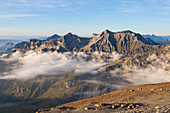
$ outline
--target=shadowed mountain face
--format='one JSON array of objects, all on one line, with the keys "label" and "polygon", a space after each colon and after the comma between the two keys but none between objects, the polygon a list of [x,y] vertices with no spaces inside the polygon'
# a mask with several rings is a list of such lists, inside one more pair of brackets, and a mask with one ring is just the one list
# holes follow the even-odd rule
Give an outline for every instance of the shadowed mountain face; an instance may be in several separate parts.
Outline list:
[{"label": "shadowed mountain face", "polygon": [[47,40],[53,39],[57,39],[61,37],[62,36],[60,36],[56,34],[52,36],[47,38]]},{"label": "shadowed mountain face", "polygon": [[19,48],[16,49],[23,52],[25,52],[31,50],[35,50],[35,49],[40,51],[42,52],[53,51],[64,52],[69,51],[73,51],[80,50],[80,48],[81,48],[88,44],[89,40],[89,38],[81,38],[76,35],[71,34],[73,33],[69,33],[57,39],[51,39],[46,41],[42,41],[35,39],[30,40],[29,42],[24,45],[19,47]]},{"label": "shadowed mountain face", "polygon": [[59,36],[57,35],[55,35],[48,39],[50,39],[51,40],[43,41],[42,41],[34,39],[29,42],[23,46],[19,47],[20,48],[16,49],[24,52],[30,50],[38,50],[42,52],[53,51],[63,52],[70,51],[77,51],[92,52],[96,51],[111,52],[115,51],[120,53],[127,54],[133,54],[138,53],[147,52],[159,49],[161,46],[157,43],[153,41],[150,39],[145,39],[142,35],[135,33],[131,31],[114,32],[108,31],[110,30],[106,30],[99,34],[93,34],[92,38],[82,38],[76,35],[74,35],[71,33],[66,34],[66,35],[59,38]]}]

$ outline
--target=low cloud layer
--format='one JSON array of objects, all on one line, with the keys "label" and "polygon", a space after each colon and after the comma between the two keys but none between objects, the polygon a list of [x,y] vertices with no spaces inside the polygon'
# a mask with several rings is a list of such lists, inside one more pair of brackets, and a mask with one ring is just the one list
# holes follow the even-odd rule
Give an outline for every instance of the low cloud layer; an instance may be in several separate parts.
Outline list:
[{"label": "low cloud layer", "polygon": [[[119,89],[136,85],[147,84],[157,83],[170,82],[170,69],[169,71],[170,65],[170,59],[169,55],[161,56],[159,56],[159,57],[154,54],[152,55],[146,59],[146,63],[147,62],[145,66],[137,66],[132,63],[131,65],[125,65],[124,70],[122,70],[118,68],[107,73],[105,80],[103,79],[96,78],[88,80],[83,80],[86,82],[90,83],[99,84],[107,86],[115,87],[115,88]],[[137,60],[134,62],[137,62],[138,59],[134,59]],[[111,74],[110,75],[110,76],[107,75]]]},{"label": "low cloud layer", "polygon": [[[60,53],[37,53],[33,51],[29,51],[29,52],[25,54],[21,54],[20,52],[15,52],[17,53],[13,54],[11,58],[7,59],[3,59],[3,61],[8,62],[16,62],[10,67],[11,69],[12,70],[4,73],[1,73],[0,78],[1,79],[26,79],[33,78],[39,75],[45,74],[46,75],[54,75],[71,72],[78,73],[96,73],[98,72],[97,69],[107,64],[105,63],[107,62],[114,61],[120,59],[121,57],[122,56],[117,53],[99,53],[87,54],[80,52],[76,53],[78,52],[70,53],[72,52]],[[103,60],[102,58],[103,56]]]},{"label": "low cloud layer", "polygon": [[147,63],[148,64],[143,67],[139,68],[139,67],[134,66],[130,69],[128,71],[130,72],[125,72],[121,75],[127,78],[126,79],[132,83],[132,84],[137,85],[142,84],[159,83],[166,82],[170,82],[170,69],[169,71],[170,65],[170,59],[169,55],[161,56],[156,56],[156,54],[152,54],[151,56],[146,59]]},{"label": "low cloud layer", "polygon": [[[36,77],[40,75],[56,75],[56,76],[60,74],[72,72],[76,74],[80,74],[90,73],[95,77],[91,77],[91,79],[85,79],[82,81],[94,84],[99,84],[114,87],[118,89],[135,85],[146,84],[166,82],[170,82],[170,73],[169,69],[170,65],[170,60],[169,55],[159,56],[159,57],[154,54],[147,58],[146,61],[146,65],[142,66],[137,66],[133,63],[130,65],[126,65],[124,66],[124,70],[118,68],[114,70],[107,72],[101,72],[99,68],[100,68],[108,64],[121,58],[123,56],[117,53],[97,53],[99,52],[91,53],[86,54],[88,53],[77,52],[71,53],[72,52],[60,53],[39,53],[32,51],[27,52],[29,53],[23,54],[22,54],[18,52],[14,53],[11,58],[0,58],[0,60],[4,61],[8,63],[12,63],[6,72],[1,72],[0,75],[0,79],[31,79]],[[139,62],[138,58],[133,60],[137,60],[133,62],[138,62]]]}]

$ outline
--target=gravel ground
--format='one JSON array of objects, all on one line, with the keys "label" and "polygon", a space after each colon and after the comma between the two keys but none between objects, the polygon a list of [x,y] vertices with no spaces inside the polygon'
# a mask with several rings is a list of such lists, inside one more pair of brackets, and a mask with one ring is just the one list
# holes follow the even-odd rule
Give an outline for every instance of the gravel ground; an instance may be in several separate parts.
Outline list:
[{"label": "gravel ground", "polygon": [[131,87],[116,91],[97,97],[92,98],[78,101],[69,103],[59,106],[52,108],[43,109],[38,111],[38,112],[45,113],[170,113],[170,82],[166,83],[156,84],[147,85],[143,85]]}]

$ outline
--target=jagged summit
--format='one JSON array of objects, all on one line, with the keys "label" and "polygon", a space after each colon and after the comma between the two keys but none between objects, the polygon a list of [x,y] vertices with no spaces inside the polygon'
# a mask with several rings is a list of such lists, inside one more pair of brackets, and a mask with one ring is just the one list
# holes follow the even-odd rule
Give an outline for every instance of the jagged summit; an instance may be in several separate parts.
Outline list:
[{"label": "jagged summit", "polygon": [[118,32],[113,32],[107,29],[106,30],[98,34],[93,34],[92,38],[82,38],[70,32],[65,35],[61,37],[60,36],[56,34],[48,38],[51,39],[56,39],[54,40],[40,41],[35,39],[31,40],[30,41],[29,43],[25,44],[23,48],[22,47],[18,49],[24,50],[25,48],[25,51],[32,49],[47,50],[52,50],[60,52],[73,51],[78,51],[91,52],[95,51],[112,52],[114,51],[125,54],[133,54],[137,53],[146,52],[152,51],[157,49],[161,47],[156,43],[150,39],[146,39],[141,35],[139,33],[135,33],[129,30]]},{"label": "jagged summit", "polygon": [[62,37],[80,37],[78,35],[74,34],[71,32],[68,33]]},{"label": "jagged summit", "polygon": [[111,52],[116,51],[120,53],[128,54],[132,54],[141,52],[145,52],[155,49],[159,47],[154,45],[159,45],[153,41],[146,39],[141,35],[137,33],[135,33],[129,30],[118,32],[113,32],[109,30],[106,29],[106,30],[97,35],[93,36],[90,40],[89,44],[82,48],[81,49],[81,50],[86,51],[100,51]]},{"label": "jagged summit", "polygon": [[34,39],[30,39],[29,43],[30,42],[35,42],[39,40],[35,38]]},{"label": "jagged summit", "polygon": [[94,37],[98,35],[97,33],[93,33],[92,37]]},{"label": "jagged summit", "polygon": [[65,35],[66,36],[72,36],[73,34],[74,33],[70,32]]},{"label": "jagged summit", "polygon": [[120,33],[134,33],[134,32],[130,30],[127,30],[119,32]]},{"label": "jagged summit", "polygon": [[53,37],[60,36],[58,34],[54,34],[54,35],[51,36]]},{"label": "jagged summit", "polygon": [[57,35],[59,34],[56,34],[52,35],[52,36],[47,38],[47,40],[53,39],[57,39],[61,37],[62,36]]},{"label": "jagged summit", "polygon": [[113,33],[113,32],[107,29],[103,32],[106,33]]},{"label": "jagged summit", "polygon": [[126,30],[117,32],[113,32],[110,30],[107,29],[102,32],[103,33],[130,33],[139,34],[137,33],[136,33],[130,30]]}]

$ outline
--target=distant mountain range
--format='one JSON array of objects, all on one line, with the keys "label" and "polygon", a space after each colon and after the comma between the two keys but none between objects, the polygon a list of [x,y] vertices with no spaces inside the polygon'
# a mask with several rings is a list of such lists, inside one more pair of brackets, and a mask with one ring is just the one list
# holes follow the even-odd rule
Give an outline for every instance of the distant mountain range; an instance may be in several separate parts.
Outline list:
[{"label": "distant mountain range", "polygon": [[[17,43],[22,41],[18,40],[4,39],[0,39],[0,46],[4,46],[8,45],[7,43],[12,42],[10,43],[18,44],[13,48],[17,48],[17,50],[25,51],[29,50],[36,49],[43,52],[50,51],[66,52],[67,51],[94,51],[104,51],[109,52],[116,51],[120,53],[130,54],[133,53],[137,53],[142,51],[144,52],[149,51],[150,46],[148,45],[165,45],[170,44],[170,36],[157,36],[153,34],[151,35],[141,35],[137,33],[135,33],[131,31],[113,32],[109,31],[110,30],[106,30],[98,34],[94,33],[91,38],[83,38],[78,36],[71,33],[69,33],[63,36],[58,36],[60,35],[55,34],[50,37],[42,37],[34,39],[24,41],[24,43]],[[4,50],[1,49],[5,47],[1,47],[0,54],[5,53],[10,53],[9,52],[9,50],[6,52],[6,49]],[[157,49],[160,46],[151,46]]]},{"label": "distant mountain range", "polygon": [[[6,54],[12,52],[12,49],[16,48],[22,45],[23,44],[24,44],[30,40],[28,39],[24,41],[20,40],[8,39],[0,39],[0,56],[2,54]],[[38,38],[36,39],[43,40],[47,40],[47,37],[40,37],[42,38]]]},{"label": "distant mountain range", "polygon": [[20,40],[7,39],[0,39],[0,47],[3,46],[8,43],[12,43],[16,44],[20,42]]},{"label": "distant mountain range", "polygon": [[151,35],[147,34],[149,35],[143,35],[143,37],[148,38],[149,38],[154,41],[162,45],[170,44],[170,36],[157,36],[153,34]]},{"label": "distant mountain range", "polygon": [[15,44],[11,42],[10,42],[8,43],[7,43],[4,45],[0,47],[0,54],[6,53],[10,53],[12,51],[10,51],[13,47],[14,49]]}]

